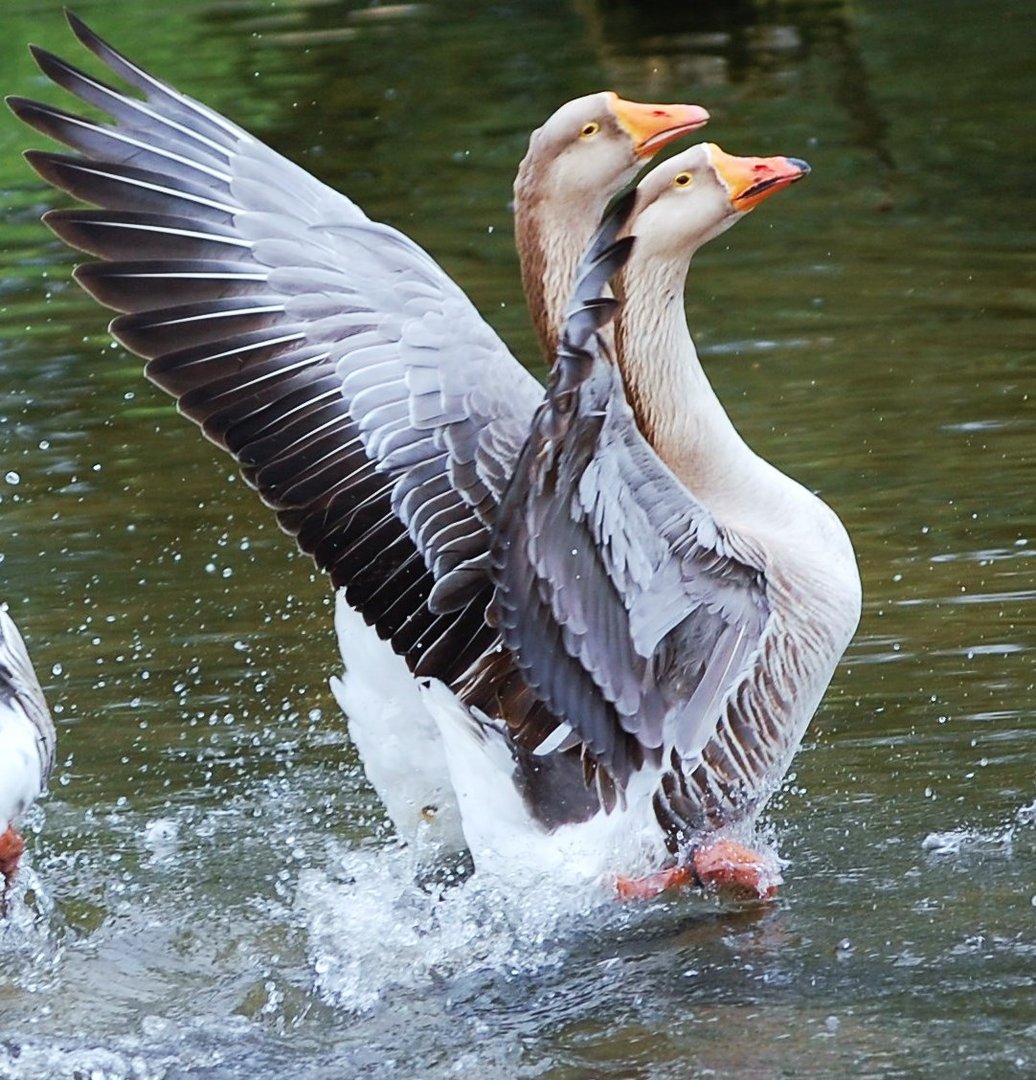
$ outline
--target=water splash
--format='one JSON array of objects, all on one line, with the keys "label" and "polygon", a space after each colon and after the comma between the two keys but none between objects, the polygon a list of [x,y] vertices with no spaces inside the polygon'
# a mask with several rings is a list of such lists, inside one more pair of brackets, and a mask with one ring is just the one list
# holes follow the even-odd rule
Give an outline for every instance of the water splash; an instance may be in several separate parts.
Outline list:
[{"label": "water splash", "polygon": [[921,845],[923,850],[935,856],[957,856],[965,853],[998,851],[1007,856],[1011,855],[1018,831],[1036,825],[1036,801],[1019,808],[1009,820],[998,826],[986,829],[963,827],[941,832],[931,832],[924,837]]},{"label": "water splash", "polygon": [[254,1051],[255,1035],[252,1025],[242,1018],[225,1018],[219,1021],[201,1020],[187,1027],[168,1023],[157,1017],[145,1017],[138,1031],[100,1042],[89,1038],[50,1038],[34,1037],[0,1042],[0,1075],[7,1080],[37,1080],[41,1077],[80,1077],[101,1080],[162,1080],[196,1071],[228,1077],[255,1075],[256,1061],[246,1059]]},{"label": "water splash", "polygon": [[50,988],[56,979],[63,951],[60,921],[54,901],[35,870],[27,861],[23,861],[13,886],[8,894],[6,911],[0,918],[0,996],[9,988],[28,993],[35,993]]},{"label": "water splash", "polygon": [[299,874],[296,907],[308,930],[310,958],[319,995],[329,1004],[357,1012],[369,1012],[396,992],[463,982],[482,973],[513,978],[561,966],[574,930],[596,913],[615,910],[612,896],[601,887],[587,887],[579,892],[550,887],[550,882],[536,882],[517,903],[503,882],[477,875],[451,887],[427,890],[415,883],[412,857],[405,849],[389,850],[339,850],[329,862],[335,870],[308,869]]}]

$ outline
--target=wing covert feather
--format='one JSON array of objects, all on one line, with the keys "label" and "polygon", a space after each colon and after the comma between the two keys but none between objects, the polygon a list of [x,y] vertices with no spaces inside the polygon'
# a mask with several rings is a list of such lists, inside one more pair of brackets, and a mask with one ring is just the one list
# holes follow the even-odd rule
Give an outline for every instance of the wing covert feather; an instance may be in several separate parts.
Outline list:
[{"label": "wing covert feather", "polygon": [[[757,647],[769,613],[762,564],[750,551],[735,552],[724,531],[661,461],[637,429],[618,370],[597,327],[609,316],[598,295],[603,282],[625,259],[630,241],[612,242],[622,221],[606,222],[584,261],[547,397],[537,414],[502,504],[493,539],[494,610],[506,645],[514,651],[519,668],[545,704],[570,725],[598,762],[622,783],[634,766],[631,739],[646,755],[676,749],[683,757],[697,755],[715,731],[722,703]],[[614,214],[620,219],[629,209],[620,205]]]}]

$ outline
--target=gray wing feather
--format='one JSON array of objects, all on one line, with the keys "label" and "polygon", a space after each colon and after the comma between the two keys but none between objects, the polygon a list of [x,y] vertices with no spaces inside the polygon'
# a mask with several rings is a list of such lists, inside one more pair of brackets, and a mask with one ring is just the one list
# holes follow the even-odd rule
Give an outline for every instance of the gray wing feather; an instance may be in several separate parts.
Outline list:
[{"label": "gray wing feather", "polygon": [[605,279],[626,257],[622,241],[605,246],[618,227],[614,221],[603,226],[597,243],[585,258],[546,402],[541,406],[503,502],[493,538],[494,611],[505,644],[513,650],[525,678],[553,711],[565,718],[596,760],[622,782],[644,754],[674,750],[684,758],[697,756],[714,733],[725,697],[737,684],[758,645],[769,611],[761,561],[749,550],[740,550],[661,461],[637,429],[618,371],[596,329],[608,310],[598,296]]}]

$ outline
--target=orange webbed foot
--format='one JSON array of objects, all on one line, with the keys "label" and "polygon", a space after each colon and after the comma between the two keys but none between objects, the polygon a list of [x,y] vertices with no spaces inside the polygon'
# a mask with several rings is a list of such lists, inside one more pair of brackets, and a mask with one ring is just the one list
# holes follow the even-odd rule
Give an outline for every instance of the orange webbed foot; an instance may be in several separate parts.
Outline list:
[{"label": "orange webbed foot", "polygon": [[739,901],[752,900],[768,901],[774,897],[782,880],[777,860],[772,854],[755,850],[729,838],[719,838],[704,843],[690,852],[689,864],[679,865],[637,879],[618,875],[615,882],[616,894],[620,900],[650,900],[669,890],[686,886],[702,888],[718,894],[723,899]]},{"label": "orange webbed foot", "polygon": [[721,839],[704,844],[693,852],[692,859],[694,870],[701,884],[733,899],[750,899],[769,900],[773,898],[782,879],[776,861],[772,855],[762,854],[730,839]]},{"label": "orange webbed foot", "polygon": [[682,886],[695,884],[693,875],[687,866],[677,866],[639,878],[630,878],[620,875],[616,879],[616,893],[620,900],[650,900],[668,890]]},{"label": "orange webbed foot", "polygon": [[18,868],[19,862],[25,848],[24,838],[10,825],[7,830],[0,836],[0,875],[4,877],[5,891],[10,888]]}]

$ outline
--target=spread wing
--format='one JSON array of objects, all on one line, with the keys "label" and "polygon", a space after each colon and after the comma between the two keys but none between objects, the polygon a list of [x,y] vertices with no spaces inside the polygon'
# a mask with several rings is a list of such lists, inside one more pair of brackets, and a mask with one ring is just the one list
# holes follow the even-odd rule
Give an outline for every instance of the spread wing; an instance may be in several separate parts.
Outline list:
[{"label": "spread wing", "polygon": [[660,460],[637,429],[618,371],[597,328],[609,318],[615,301],[600,299],[601,285],[626,260],[631,239],[613,241],[628,205],[619,206],[584,260],[546,400],[538,411],[500,511],[492,545],[495,618],[529,686],[570,728],[589,753],[621,783],[646,753],[676,752],[684,761],[693,761],[716,731],[725,699],[742,678],[759,644],[769,612],[761,560],[725,532]]},{"label": "spread wing", "polygon": [[359,208],[215,112],[152,77],[69,15],[75,36],[134,92],[119,90],[40,49],[32,50],[43,71],[65,90],[111,117],[103,123],[21,98],[8,101],[20,119],[76,151],[72,154],[29,152],[29,161],[46,180],[99,209],[51,211],[45,221],[64,241],[100,259],[77,268],[76,278],[100,302],[121,313],[110,326],[115,338],[148,361],[146,372],[212,440],[230,452],[284,527],[345,592],[349,601],[415,666],[450,680],[494,639],[483,618],[491,589],[484,574],[489,525],[543,389],[513,357],[462,292],[424,251],[402,233],[367,218]]}]

